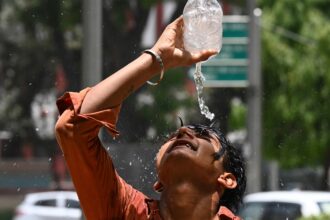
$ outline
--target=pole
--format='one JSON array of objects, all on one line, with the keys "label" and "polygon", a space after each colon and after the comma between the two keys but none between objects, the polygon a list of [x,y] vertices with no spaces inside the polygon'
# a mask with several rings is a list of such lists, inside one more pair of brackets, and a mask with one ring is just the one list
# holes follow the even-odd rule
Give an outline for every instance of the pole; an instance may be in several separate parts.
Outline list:
[{"label": "pole", "polygon": [[269,184],[269,189],[272,191],[279,190],[279,169],[278,162],[274,160],[273,160],[269,162],[269,178],[268,176]]},{"label": "pole", "polygon": [[102,0],[83,0],[83,40],[82,75],[82,87],[93,86],[102,79]]},{"label": "pole", "polygon": [[250,146],[250,156],[247,161],[247,176],[248,180],[247,187],[247,192],[250,193],[261,191],[261,138],[262,134],[261,125],[261,97],[262,93],[261,82],[261,76],[260,37],[260,28],[259,23],[261,14],[261,10],[256,8],[256,4],[255,0],[248,0],[248,8],[250,20],[249,25],[249,73],[248,77],[249,81],[248,94],[248,117],[247,121],[248,133],[248,146]]}]

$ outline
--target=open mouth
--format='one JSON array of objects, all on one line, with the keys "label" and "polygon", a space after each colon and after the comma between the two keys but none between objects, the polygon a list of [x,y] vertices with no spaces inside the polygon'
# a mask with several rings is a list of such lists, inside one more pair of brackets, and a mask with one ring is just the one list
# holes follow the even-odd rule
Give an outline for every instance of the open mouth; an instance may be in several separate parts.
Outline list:
[{"label": "open mouth", "polygon": [[193,151],[197,151],[197,147],[192,143],[188,141],[183,139],[179,139],[179,140],[174,141],[172,145],[169,147],[168,152],[168,153],[172,151],[177,148],[185,147]]}]

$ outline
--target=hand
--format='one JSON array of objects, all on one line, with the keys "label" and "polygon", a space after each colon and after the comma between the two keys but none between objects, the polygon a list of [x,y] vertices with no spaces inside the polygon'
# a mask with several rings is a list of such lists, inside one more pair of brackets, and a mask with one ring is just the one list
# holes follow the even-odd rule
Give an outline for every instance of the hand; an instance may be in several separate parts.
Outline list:
[{"label": "hand", "polygon": [[207,60],[210,56],[214,55],[218,52],[214,50],[207,50],[196,53],[190,53],[184,49],[183,40],[183,27],[184,23],[183,20],[183,16],[181,16],[175,20],[175,21],[168,25],[152,49],[160,55],[163,60],[166,69],[174,67],[185,66],[189,66],[198,62]]}]

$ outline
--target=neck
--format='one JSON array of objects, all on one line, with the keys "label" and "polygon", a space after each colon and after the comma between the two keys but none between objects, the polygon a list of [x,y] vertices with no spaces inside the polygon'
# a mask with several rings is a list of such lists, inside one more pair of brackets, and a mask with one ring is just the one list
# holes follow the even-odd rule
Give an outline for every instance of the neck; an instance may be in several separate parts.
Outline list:
[{"label": "neck", "polygon": [[219,196],[217,192],[201,191],[199,186],[186,182],[173,185],[165,189],[162,193],[160,200],[160,212],[163,218],[163,219],[174,220],[180,219],[181,220],[190,219],[188,220],[213,219],[218,219],[217,212],[217,203],[219,200]]}]

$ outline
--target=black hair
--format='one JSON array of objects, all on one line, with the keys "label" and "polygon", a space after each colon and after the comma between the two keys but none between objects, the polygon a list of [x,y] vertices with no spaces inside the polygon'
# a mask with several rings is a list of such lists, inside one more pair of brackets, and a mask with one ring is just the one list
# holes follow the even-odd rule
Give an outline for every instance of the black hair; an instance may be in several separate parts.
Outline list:
[{"label": "black hair", "polygon": [[237,186],[233,189],[226,189],[220,199],[218,206],[219,209],[221,205],[228,208],[235,213],[238,211],[238,207],[242,202],[246,187],[245,162],[241,152],[236,148],[232,145],[222,132],[217,128],[211,126],[207,126],[198,124],[194,124],[187,127],[199,132],[202,132],[206,130],[213,132],[218,139],[221,144],[221,149],[215,153],[215,160],[220,159],[223,155],[223,166],[225,171],[232,173],[235,177],[237,182]]},{"label": "black hair", "polygon": [[220,137],[219,142],[220,140],[221,146],[225,148],[225,152],[224,156],[223,163],[224,170],[233,174],[236,178],[237,184],[236,188],[232,189],[226,189],[219,202],[219,206],[225,206],[230,209],[235,213],[237,212],[239,206],[242,202],[246,187],[245,161],[242,155],[241,151],[234,147],[219,130],[215,129]]}]

